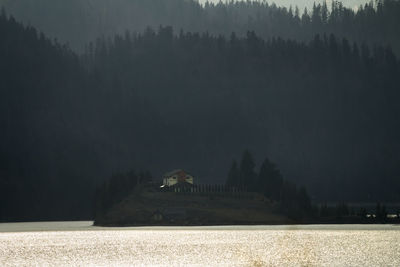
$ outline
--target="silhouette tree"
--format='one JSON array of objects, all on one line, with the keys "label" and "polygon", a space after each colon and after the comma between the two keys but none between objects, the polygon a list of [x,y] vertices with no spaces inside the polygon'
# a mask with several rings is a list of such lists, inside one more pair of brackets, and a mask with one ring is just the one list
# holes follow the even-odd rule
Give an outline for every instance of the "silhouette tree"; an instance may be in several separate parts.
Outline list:
[{"label": "silhouette tree", "polygon": [[240,164],[240,175],[239,186],[243,188],[245,188],[250,191],[254,191],[256,188],[256,178],[257,176],[254,169],[255,165],[254,160],[251,154],[248,150],[245,150],[242,155],[242,158]]},{"label": "silhouette tree", "polygon": [[265,194],[265,196],[271,199],[276,201],[280,200],[282,189],[283,183],[283,179],[279,171],[276,167],[276,165],[271,162],[266,158],[262,164],[259,173],[257,186],[260,191]]},{"label": "silhouette tree", "polygon": [[226,181],[226,185],[228,188],[237,187],[239,186],[240,178],[240,174],[236,160],[234,160],[229,171],[228,176]]}]

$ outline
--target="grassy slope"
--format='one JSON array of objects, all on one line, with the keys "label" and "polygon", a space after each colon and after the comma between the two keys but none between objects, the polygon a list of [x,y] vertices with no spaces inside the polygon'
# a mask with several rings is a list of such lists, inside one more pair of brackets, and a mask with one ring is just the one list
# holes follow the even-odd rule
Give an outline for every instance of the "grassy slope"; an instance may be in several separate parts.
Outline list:
[{"label": "grassy slope", "polygon": [[121,226],[144,225],[218,225],[241,224],[279,224],[292,223],[289,219],[274,212],[274,207],[260,195],[256,194],[250,194],[233,197],[229,197],[215,194],[211,196],[203,195],[189,195],[177,194],[169,192],[150,192],[141,190],[136,192],[126,199],[112,208],[103,218],[97,218],[95,225]]}]

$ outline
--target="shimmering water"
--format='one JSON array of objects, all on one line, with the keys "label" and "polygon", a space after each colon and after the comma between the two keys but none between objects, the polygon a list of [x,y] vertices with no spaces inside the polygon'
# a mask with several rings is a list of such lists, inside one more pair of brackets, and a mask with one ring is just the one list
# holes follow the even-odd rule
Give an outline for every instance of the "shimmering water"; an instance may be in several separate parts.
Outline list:
[{"label": "shimmering water", "polygon": [[63,222],[59,223],[42,223],[0,224],[0,266],[141,266],[145,265],[162,266],[329,266],[400,266],[400,226],[381,225],[371,226],[323,226],[319,225],[309,226],[259,226],[203,227],[154,227],[132,228],[100,228],[90,226],[91,222]]}]

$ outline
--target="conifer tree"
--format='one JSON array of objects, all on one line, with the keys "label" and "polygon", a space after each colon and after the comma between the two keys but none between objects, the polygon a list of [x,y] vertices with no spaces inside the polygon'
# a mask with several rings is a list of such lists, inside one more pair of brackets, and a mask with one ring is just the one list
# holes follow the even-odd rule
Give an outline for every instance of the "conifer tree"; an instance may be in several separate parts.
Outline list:
[{"label": "conifer tree", "polygon": [[228,188],[233,187],[237,187],[239,184],[239,179],[240,175],[237,162],[235,161],[237,160],[233,160],[231,167],[229,171],[228,176],[226,181],[226,185]]},{"label": "conifer tree", "polygon": [[283,179],[279,171],[276,167],[276,165],[271,162],[266,158],[261,166],[259,173],[258,180],[258,187],[265,195],[265,196],[274,200],[279,200],[282,188],[283,183]]},{"label": "conifer tree", "polygon": [[253,191],[256,189],[256,178],[257,176],[254,169],[255,167],[255,163],[253,157],[249,151],[246,149],[243,153],[240,165],[240,175],[239,186],[248,190]]}]

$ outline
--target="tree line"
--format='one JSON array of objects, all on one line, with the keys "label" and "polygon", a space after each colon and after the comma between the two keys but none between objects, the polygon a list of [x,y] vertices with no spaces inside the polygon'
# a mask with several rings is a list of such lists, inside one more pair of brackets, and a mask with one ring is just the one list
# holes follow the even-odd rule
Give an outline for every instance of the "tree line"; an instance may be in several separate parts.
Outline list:
[{"label": "tree line", "polygon": [[389,217],[389,213],[385,205],[380,203],[376,203],[375,209],[369,207],[369,211],[366,207],[353,207],[344,202],[340,202],[335,205],[328,205],[324,203],[318,206],[315,210],[315,215],[319,218],[320,222],[328,223],[333,220],[337,222],[352,223],[400,223],[400,215],[398,207],[397,210],[392,212]]},{"label": "tree line", "polygon": [[340,38],[345,38],[351,41],[364,42],[370,44],[391,45],[396,53],[400,53],[400,36],[399,31],[400,19],[400,2],[396,0],[376,0],[361,6],[356,10],[346,7],[339,1],[333,1],[329,6],[325,1],[321,4],[315,4],[311,10],[300,10],[296,7],[279,7],[264,1],[222,1],[218,3],[207,2],[203,5],[193,0],[111,0],[72,0],[68,1],[58,0],[37,0],[34,5],[28,0],[15,1],[11,0],[1,0],[0,5],[5,7],[7,11],[25,23],[29,23],[52,37],[68,43],[75,49],[81,51],[86,44],[101,36],[111,37],[117,34],[121,34],[126,30],[137,32],[142,32],[146,27],[171,26],[177,30],[181,29],[192,32],[208,32],[214,35],[223,35],[227,38],[233,32],[242,37],[246,36],[247,31],[254,31],[264,39],[278,37],[308,42],[317,34],[333,34]]},{"label": "tree line", "polygon": [[314,211],[309,194],[304,187],[299,187],[291,181],[284,179],[276,165],[267,158],[263,161],[258,173],[255,170],[255,163],[253,157],[249,151],[245,149],[239,165],[236,160],[234,160],[228,174],[226,182],[226,186],[232,188],[237,188],[251,192],[257,192],[262,194],[272,202],[278,203],[279,211],[295,219],[300,219],[313,216]]}]

